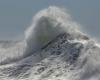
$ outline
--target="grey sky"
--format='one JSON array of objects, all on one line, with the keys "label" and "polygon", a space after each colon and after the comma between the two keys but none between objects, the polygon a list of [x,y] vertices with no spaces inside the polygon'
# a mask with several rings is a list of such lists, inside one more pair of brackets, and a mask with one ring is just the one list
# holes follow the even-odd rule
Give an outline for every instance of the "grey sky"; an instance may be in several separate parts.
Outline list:
[{"label": "grey sky", "polygon": [[69,12],[72,16],[74,20],[81,24],[84,30],[91,35],[95,36],[93,37],[98,37],[99,39],[100,35],[99,36],[100,32],[100,4],[100,0],[0,0],[0,40],[5,39],[12,39],[16,38],[15,39],[19,37],[22,37],[26,28],[30,25],[33,15],[39,11],[40,10],[46,8],[51,5],[53,5],[67,8],[69,11]]}]

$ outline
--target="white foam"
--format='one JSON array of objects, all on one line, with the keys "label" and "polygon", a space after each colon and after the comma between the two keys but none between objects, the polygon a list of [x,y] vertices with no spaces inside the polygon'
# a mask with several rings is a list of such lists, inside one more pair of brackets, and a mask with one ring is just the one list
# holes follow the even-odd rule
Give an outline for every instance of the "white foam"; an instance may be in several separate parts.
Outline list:
[{"label": "white foam", "polygon": [[33,17],[33,21],[31,26],[26,30],[25,34],[26,36],[25,35],[26,47],[26,51],[24,52],[29,53],[30,53],[38,50],[46,44],[55,37],[61,33],[66,32],[70,34],[74,37],[79,37],[81,34],[82,33],[78,31],[78,24],[74,22],[71,18],[71,17],[65,9],[64,11],[64,9],[53,6],[54,7],[50,7],[46,9],[42,10]]}]

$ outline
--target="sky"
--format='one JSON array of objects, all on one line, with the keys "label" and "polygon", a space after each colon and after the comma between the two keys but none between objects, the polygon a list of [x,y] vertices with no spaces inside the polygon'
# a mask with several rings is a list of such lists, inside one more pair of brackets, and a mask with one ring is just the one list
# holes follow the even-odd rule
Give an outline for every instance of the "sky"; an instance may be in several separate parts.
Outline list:
[{"label": "sky", "polygon": [[35,14],[39,11],[43,9],[53,5],[54,6],[63,7],[67,9],[71,15],[74,20],[82,26],[83,31],[84,31],[90,35],[96,38],[98,38],[100,37],[99,33],[100,35],[100,0],[0,0],[0,40],[7,40],[18,39],[22,39],[24,37],[24,33],[25,31],[31,24],[32,19]]}]

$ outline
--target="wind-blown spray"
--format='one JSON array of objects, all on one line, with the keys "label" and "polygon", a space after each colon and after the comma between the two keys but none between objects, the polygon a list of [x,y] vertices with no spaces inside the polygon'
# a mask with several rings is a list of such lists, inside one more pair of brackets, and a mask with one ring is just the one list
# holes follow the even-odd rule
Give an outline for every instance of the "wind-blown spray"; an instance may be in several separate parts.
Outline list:
[{"label": "wind-blown spray", "polygon": [[[12,61],[12,62],[22,59],[27,56],[32,54],[37,51],[41,50],[42,46],[43,47],[51,41],[57,36],[60,34],[65,32],[71,35],[73,38],[78,39],[84,38],[86,37],[82,35],[84,34],[82,33],[78,30],[79,26],[78,28],[79,25],[71,19],[71,17],[65,9],[60,8],[53,6],[48,8],[47,8],[43,10],[42,10],[36,14],[33,18],[32,24],[25,32],[25,37],[24,41],[17,43],[14,47],[9,48],[2,50],[4,49],[1,49],[1,53],[0,56],[2,57],[0,61],[0,65],[1,63],[5,64],[3,63],[8,63]],[[22,45],[19,47],[17,47],[17,44],[21,43],[20,44]],[[9,54],[6,54],[6,52],[9,52]]]},{"label": "wind-blown spray", "polygon": [[26,54],[33,53],[35,51],[39,50],[50,41],[54,39],[55,37],[61,33],[66,32],[70,34],[74,37],[78,37],[81,33],[78,30],[78,25],[73,21],[72,20],[70,16],[64,9],[55,7],[53,6],[54,7],[50,7],[41,11],[34,16],[32,25],[30,26],[28,30],[26,30],[25,35],[26,35],[25,39],[26,43],[26,48],[25,52]]},{"label": "wind-blown spray", "polygon": [[[25,37],[24,41],[20,42],[13,43],[5,42],[0,42],[0,80],[59,80],[100,80],[100,45],[93,40],[92,40],[85,35],[85,34],[80,32],[78,28],[79,25],[71,19],[70,15],[64,9],[55,7],[53,6],[54,7],[50,7],[41,11],[34,16],[32,24],[25,32]],[[51,41],[53,42],[48,45],[49,46],[43,47]],[[36,52],[37,51],[38,51],[41,50],[40,52]],[[37,53],[35,55],[34,51],[35,52]],[[28,55],[32,54],[31,55],[31,56]],[[42,51],[41,49],[42,47]]]}]

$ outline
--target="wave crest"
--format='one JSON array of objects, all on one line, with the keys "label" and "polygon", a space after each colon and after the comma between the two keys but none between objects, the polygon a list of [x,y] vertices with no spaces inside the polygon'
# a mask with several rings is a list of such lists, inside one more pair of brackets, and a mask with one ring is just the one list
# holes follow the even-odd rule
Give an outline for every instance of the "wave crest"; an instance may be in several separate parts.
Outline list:
[{"label": "wave crest", "polygon": [[77,23],[72,20],[70,15],[69,15],[65,9],[60,8],[53,6],[54,7],[50,7],[46,9],[42,10],[33,17],[33,22],[31,26],[26,30],[25,35],[26,48],[25,52],[28,53],[30,53],[36,51],[40,49],[51,40],[55,38],[53,37],[55,37],[61,33],[66,32],[70,34],[74,37],[77,38],[81,37],[82,33],[77,29],[79,28]]}]

